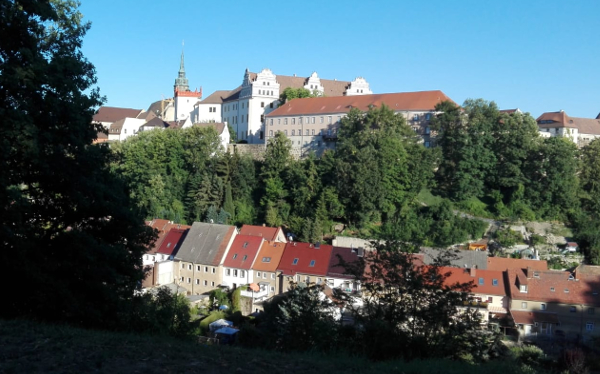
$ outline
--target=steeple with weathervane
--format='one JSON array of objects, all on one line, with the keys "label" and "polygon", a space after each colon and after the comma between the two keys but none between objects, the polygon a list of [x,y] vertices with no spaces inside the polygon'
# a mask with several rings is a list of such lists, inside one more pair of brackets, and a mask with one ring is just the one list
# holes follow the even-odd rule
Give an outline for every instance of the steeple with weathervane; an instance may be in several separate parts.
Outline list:
[{"label": "steeple with weathervane", "polygon": [[194,105],[202,99],[202,88],[199,90],[191,91],[189,88],[188,80],[186,76],[184,64],[184,52],[182,47],[180,66],[178,76],[175,80],[174,88],[175,120],[184,120],[189,117],[194,109]]}]

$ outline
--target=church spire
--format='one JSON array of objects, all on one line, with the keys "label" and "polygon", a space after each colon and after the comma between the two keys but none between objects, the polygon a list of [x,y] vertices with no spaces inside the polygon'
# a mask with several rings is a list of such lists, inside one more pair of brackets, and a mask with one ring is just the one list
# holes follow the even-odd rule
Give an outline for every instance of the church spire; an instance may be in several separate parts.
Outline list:
[{"label": "church spire", "polygon": [[181,92],[190,91],[189,88],[188,80],[186,77],[185,69],[184,64],[184,55],[183,42],[182,44],[182,49],[180,65],[178,76],[175,81],[174,88],[175,91],[178,92],[177,91]]}]

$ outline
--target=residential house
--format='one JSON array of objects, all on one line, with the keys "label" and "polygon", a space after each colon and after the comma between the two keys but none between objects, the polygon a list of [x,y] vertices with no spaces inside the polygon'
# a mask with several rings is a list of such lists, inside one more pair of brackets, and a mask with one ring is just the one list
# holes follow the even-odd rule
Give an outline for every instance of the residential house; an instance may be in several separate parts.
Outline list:
[{"label": "residential house", "polygon": [[[262,290],[263,285],[267,291],[263,297],[269,298],[279,293],[279,284],[277,270],[278,266],[283,255],[286,244],[282,242],[271,240],[263,240],[261,247],[253,264],[252,269],[254,272],[255,281],[260,285]],[[244,224],[240,233],[243,231],[247,232],[250,230]],[[261,226],[248,226],[251,228]]]},{"label": "residential house", "polygon": [[155,116],[139,127],[138,132],[153,130],[159,129],[157,130],[163,130],[169,127],[169,124],[163,120]]},{"label": "residential house", "polygon": [[246,285],[253,283],[254,279],[252,267],[257,254],[262,244],[263,239],[259,237],[238,234],[235,238],[223,262],[223,276],[222,285],[234,289],[239,286]]},{"label": "residential house", "polygon": [[265,240],[278,242],[283,243],[287,242],[285,235],[281,227],[275,227],[277,228],[263,226],[247,225],[243,225],[240,230],[240,235],[245,235],[258,236],[264,238]]},{"label": "residential house", "polygon": [[552,136],[566,137],[572,141],[580,147],[583,147],[596,138],[600,137],[600,119],[572,117],[568,116],[563,110],[556,112],[546,112],[536,119],[539,128],[540,134],[549,134]]},{"label": "residential house", "polygon": [[109,130],[108,137],[109,141],[125,141],[128,137],[136,135],[138,132],[140,127],[146,122],[144,119],[135,118],[131,118],[127,117],[117,121],[109,126]]},{"label": "residential house", "polygon": [[492,318],[497,319],[501,319],[507,316],[508,311],[509,301],[505,284],[505,280],[503,271],[491,270],[484,270],[473,267],[469,269],[452,267],[440,267],[440,274],[449,273],[449,276],[445,280],[445,284],[450,285],[458,283],[473,283],[473,287],[471,291],[473,301],[464,307],[474,308],[481,314],[483,322],[487,322]]},{"label": "residential house", "polygon": [[182,244],[189,230],[190,226],[184,226],[186,227],[173,228],[168,232],[159,248],[154,255],[157,263],[169,262],[159,267],[156,263],[154,269],[155,276],[155,280],[154,284],[166,284],[178,281],[177,280],[174,258]]},{"label": "residential house", "polygon": [[219,123],[223,122],[222,111],[222,106],[224,98],[228,96],[230,92],[229,90],[220,90],[213,93],[195,105],[192,115],[192,121],[195,123]]},{"label": "residential house", "polygon": [[282,132],[291,140],[293,149],[298,149],[305,153],[311,150],[319,153],[328,148],[334,148],[337,140],[337,132],[342,118],[346,116],[350,110],[355,108],[365,112],[372,108],[380,108],[385,105],[406,119],[408,124],[415,132],[421,136],[426,147],[433,146],[435,138],[430,129],[430,121],[436,113],[435,106],[443,101],[452,101],[441,90],[431,91],[378,94],[373,94],[357,96],[333,96],[299,99],[289,101],[266,115],[265,128],[265,136],[266,142],[278,132]]},{"label": "residential house", "polygon": [[143,257],[143,265],[149,265],[158,261],[163,260],[157,258],[156,254],[170,230],[174,228],[182,229],[186,229],[190,227],[190,226],[181,225],[168,220],[162,219],[154,219],[154,220],[146,222],[146,225],[157,231],[157,238],[155,242],[151,244],[147,251]]},{"label": "residential house", "polygon": [[103,106],[98,109],[98,111],[93,117],[93,122],[100,123],[106,130],[114,123],[125,118],[135,118],[139,115],[145,111],[138,109],[124,108],[105,106]]},{"label": "residential house", "polygon": [[508,288],[510,300],[510,313],[519,331],[522,336],[535,335],[552,335],[560,331],[568,337],[586,340],[592,336],[598,336],[600,332],[600,267],[579,266],[574,273],[561,271],[525,269],[508,269]]},{"label": "residential house", "polygon": [[342,291],[349,292],[356,292],[360,291],[360,282],[356,280],[354,275],[349,273],[346,268],[341,264],[352,264],[358,261],[364,254],[364,248],[350,248],[333,246],[331,253],[331,256],[327,273],[326,283],[329,287],[341,289]]},{"label": "residential house", "polygon": [[190,294],[195,295],[206,293],[218,287],[223,282],[223,261],[238,232],[235,226],[194,222],[181,245],[174,259],[178,264],[176,265],[177,269],[178,281],[182,287],[186,288]]},{"label": "residential house", "polygon": [[301,282],[322,284],[327,275],[333,247],[329,245],[317,243],[313,244],[309,243],[292,242],[286,244],[283,255],[278,267],[279,277],[279,287],[280,293],[288,292],[291,282]]}]

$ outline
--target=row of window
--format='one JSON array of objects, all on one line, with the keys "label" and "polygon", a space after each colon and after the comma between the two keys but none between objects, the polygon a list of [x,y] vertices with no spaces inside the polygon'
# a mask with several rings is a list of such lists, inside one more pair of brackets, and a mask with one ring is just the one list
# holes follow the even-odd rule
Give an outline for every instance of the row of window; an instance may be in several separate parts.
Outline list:
[{"label": "row of window", "polygon": [[[180,277],[180,282],[183,283],[186,281],[187,281],[188,284],[191,284],[192,280],[193,279],[189,277],[186,279],[184,277]],[[201,284],[201,280],[196,278],[195,281],[195,285],[199,285]],[[204,280],[203,283],[204,286],[208,286],[208,284],[209,284],[207,280]],[[213,287],[215,287],[215,282],[211,280],[210,285]]]},{"label": "row of window", "polygon": [[[225,274],[226,276],[230,276],[243,278],[247,275],[245,270],[232,269],[226,268],[225,270]],[[262,274],[262,279],[267,279],[269,273],[265,272],[256,272],[256,277],[260,279]],[[275,273],[271,273],[271,278],[272,280],[276,279]]]},{"label": "row of window", "polygon": [[[595,313],[595,308],[590,307],[590,308],[587,309],[587,314],[594,315]],[[543,303],[541,304],[540,305],[540,310],[544,311],[547,310],[547,304]],[[528,302],[521,302],[521,309],[527,309]],[[570,308],[570,312],[572,313],[576,313],[577,311],[577,307],[575,306],[571,306]]]},{"label": "row of window", "polygon": [[[296,125],[297,122],[300,125],[305,124],[316,124],[316,117],[298,117],[298,122],[295,117],[291,117],[293,118],[289,118],[289,123],[292,125]],[[333,116],[327,116],[327,124],[331,124],[333,120]],[[323,124],[325,120],[325,117],[321,116],[318,123]],[[288,126],[288,118],[283,118],[283,124]],[[274,119],[271,118],[269,121],[269,125],[274,125]],[[281,118],[277,118],[277,124],[281,126]],[[338,123],[341,119],[341,116],[337,116]]]},{"label": "row of window", "polygon": [[[315,129],[310,130],[306,129],[308,130],[305,130],[305,136],[313,136],[318,135],[323,136],[325,135],[330,136],[336,133],[336,130],[326,129],[328,130],[322,129],[320,130],[318,134],[317,135]],[[302,131],[298,130],[296,134],[296,130],[291,130],[291,136],[302,136]],[[274,132],[273,130],[269,130],[269,136],[272,137],[274,136]],[[283,130],[284,135],[288,136],[288,130]]]},{"label": "row of window", "polygon": [[217,108],[215,107],[209,107],[209,113],[216,113]]},{"label": "row of window", "polygon": [[[210,273],[215,274],[216,272],[216,268],[214,267],[204,266],[204,273]],[[202,266],[200,265],[196,265],[196,270],[197,272],[201,272],[202,270]],[[189,270],[193,270],[193,268],[194,268],[192,264],[187,264],[187,269]],[[181,269],[185,269],[186,268],[186,264],[182,263],[181,264]]]}]

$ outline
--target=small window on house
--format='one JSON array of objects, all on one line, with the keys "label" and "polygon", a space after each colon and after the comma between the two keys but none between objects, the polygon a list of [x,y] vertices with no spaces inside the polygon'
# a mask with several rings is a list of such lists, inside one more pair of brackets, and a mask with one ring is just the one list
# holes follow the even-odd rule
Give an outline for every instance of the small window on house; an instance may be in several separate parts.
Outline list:
[{"label": "small window on house", "polygon": [[419,116],[420,115],[416,114],[413,116],[413,119],[414,121],[418,121],[419,120]]},{"label": "small window on house", "polygon": [[315,260],[311,260],[311,261],[309,265],[310,267],[314,267],[315,265]]},{"label": "small window on house", "polygon": [[540,308],[542,311],[546,310],[546,304],[540,304]]},{"label": "small window on house", "polygon": [[226,269],[226,275],[229,276],[231,275],[231,269]]},{"label": "small window on house", "polygon": [[196,279],[195,282],[196,285],[199,285],[200,284],[200,280],[198,279]]},{"label": "small window on house", "polygon": [[294,136],[295,134],[295,130],[291,130],[291,135]]},{"label": "small window on house", "polygon": [[527,293],[527,285],[520,285],[520,292],[525,293]]},{"label": "small window on house", "polygon": [[213,267],[212,269],[212,273],[215,274],[216,272],[216,268]]},{"label": "small window on house", "polygon": [[276,291],[275,290],[275,289],[272,285],[270,288],[271,293],[272,292]]},{"label": "small window on house", "polygon": [[246,255],[243,256],[243,261],[245,261],[246,260],[248,256]]},{"label": "small window on house", "polygon": [[234,260],[237,258],[238,254],[234,254],[233,257]]},{"label": "small window on house", "polygon": [[292,265],[297,265],[299,259],[297,258],[296,257],[293,261]]},{"label": "small window on house", "polygon": [[284,125],[287,125],[288,123],[288,119],[286,118],[284,118]]},{"label": "small window on house", "polygon": [[431,113],[428,113],[425,115],[425,119],[429,121],[431,118]]},{"label": "small window on house", "polygon": [[550,290],[551,292],[555,292],[555,288],[553,287],[551,287]]},{"label": "small window on house", "polygon": [[271,275],[271,279],[275,279],[275,273],[272,273]]},{"label": "small window on house", "polygon": [[592,322],[587,322],[586,325],[586,331],[591,332],[594,330],[594,323]]},{"label": "small window on house", "polygon": [[564,291],[564,293],[569,293],[569,289],[567,288],[565,288]]},{"label": "small window on house", "polygon": [[480,277],[478,281],[479,285],[484,285],[484,278],[482,278]]},{"label": "small window on house", "polygon": [[267,275],[267,273],[263,273],[262,278],[265,279],[266,279]]},{"label": "small window on house", "polygon": [[270,119],[270,125],[273,126],[273,119]]},{"label": "small window on house", "polygon": [[170,241],[167,245],[167,248],[170,248],[171,245]]},{"label": "small window on house", "polygon": [[212,288],[213,287],[215,286],[215,282],[213,280],[211,283]]},{"label": "small window on house", "polygon": [[310,281],[310,276],[306,276],[305,281],[307,283],[311,282]]},{"label": "small window on house", "polygon": [[208,273],[208,268],[209,267],[205,266],[204,271],[206,273]]},{"label": "small window on house", "polygon": [[281,124],[281,120],[279,117],[277,120],[277,124],[280,125]]},{"label": "small window on house", "polygon": [[204,286],[207,286],[208,285],[208,281],[206,280],[204,280]]},{"label": "small window on house", "polygon": [[180,279],[180,282],[183,282],[184,281],[184,277],[180,277],[179,281]]},{"label": "small window on house", "polygon": [[527,302],[522,302],[521,305],[521,309],[526,309],[527,307]]},{"label": "small window on house", "polygon": [[236,269],[234,269],[233,274],[234,277],[237,277],[238,275],[238,270]]},{"label": "small window on house", "polygon": [[272,137],[273,135],[273,130],[270,130],[269,132],[269,136]]},{"label": "small window on house", "polygon": [[269,104],[271,109],[272,107],[273,109],[273,103],[272,102]]},{"label": "small window on house", "polygon": [[311,123],[314,124],[315,122],[315,117],[311,117]]},{"label": "small window on house", "polygon": [[261,102],[261,108],[264,108],[265,104],[264,106],[264,102]]},{"label": "small window on house", "polygon": [[192,270],[192,266],[190,263],[188,266],[188,270]]},{"label": "small window on house", "polygon": [[191,278],[188,277],[187,279],[187,283],[190,284],[191,282]]},{"label": "small window on house", "polygon": [[262,260],[262,262],[269,263],[271,261],[271,257],[263,257]]},{"label": "small window on house", "polygon": [[287,130],[284,130],[284,135],[287,136],[288,134]]},{"label": "small window on house", "polygon": [[570,312],[572,313],[576,313],[577,309],[575,306],[571,306],[570,308]]},{"label": "small window on house", "polygon": [[260,277],[261,276],[261,272],[257,272],[257,277]]},{"label": "small window on house", "polygon": [[315,135],[315,131],[313,128],[311,131],[311,135]]},{"label": "small window on house", "polygon": [[242,270],[240,272],[240,277],[243,277],[241,278],[245,277],[245,272],[246,271]]},{"label": "small window on house", "polygon": [[320,120],[321,125],[324,121],[324,117],[321,116],[320,119]]},{"label": "small window on house", "polygon": [[[309,134],[309,130],[307,128],[306,132],[306,136],[310,135]],[[314,131],[314,130],[313,129],[313,131]]]},{"label": "small window on house", "polygon": [[294,118],[291,119],[291,124],[294,125],[295,125],[296,121],[296,119]]},{"label": "small window on house", "polygon": [[196,272],[197,270],[198,272],[201,271],[201,267],[202,266],[198,265],[197,266]]},{"label": "small window on house", "polygon": [[498,286],[498,279],[493,279],[492,281],[492,285],[494,286]]},{"label": "small window on house", "polygon": [[539,272],[534,271],[533,275],[535,278],[539,278]]},{"label": "small window on house", "polygon": [[244,242],[243,247],[243,248],[247,248],[247,247],[249,243],[248,242]]}]

